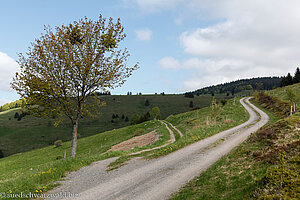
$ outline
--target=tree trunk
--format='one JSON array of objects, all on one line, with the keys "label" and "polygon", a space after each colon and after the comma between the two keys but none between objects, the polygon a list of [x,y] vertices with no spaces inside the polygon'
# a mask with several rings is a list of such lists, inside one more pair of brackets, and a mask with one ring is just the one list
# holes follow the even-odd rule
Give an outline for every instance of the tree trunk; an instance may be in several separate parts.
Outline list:
[{"label": "tree trunk", "polygon": [[78,120],[79,122],[78,118],[73,124],[72,139],[71,153],[71,157],[74,158],[76,157],[77,148],[77,144],[78,132],[77,134],[78,126]]}]

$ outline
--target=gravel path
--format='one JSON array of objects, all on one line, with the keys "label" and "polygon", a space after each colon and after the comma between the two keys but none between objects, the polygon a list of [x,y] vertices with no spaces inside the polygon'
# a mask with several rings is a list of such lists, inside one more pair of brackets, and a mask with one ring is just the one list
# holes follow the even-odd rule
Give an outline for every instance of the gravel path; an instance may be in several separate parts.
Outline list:
[{"label": "gravel path", "polygon": [[134,155],[139,154],[145,152],[151,151],[153,150],[162,148],[170,144],[175,142],[176,140],[175,136],[172,130],[168,127],[167,123],[164,122],[160,120],[161,123],[165,125],[165,126],[169,132],[170,136],[170,139],[166,144],[159,146],[149,149],[142,150],[137,152],[131,153],[128,155]]},{"label": "gravel path", "polygon": [[[61,186],[49,192],[53,194],[66,191],[67,193],[78,194],[79,198],[72,198],[70,199],[96,200],[131,199],[129,200],[140,199],[154,200],[161,199],[168,199],[172,193],[178,190],[189,181],[197,176],[224,155],[230,152],[233,148],[241,143],[251,134],[267,123],[269,117],[263,112],[249,102],[249,98],[245,98],[240,101],[250,114],[250,117],[248,121],[234,128],[224,131],[185,147],[166,156],[156,159],[150,160],[146,160],[139,158],[132,159],[127,165],[123,166],[117,170],[106,172],[106,166],[117,158],[113,158],[97,162],[76,172],[71,173],[66,179]],[[260,117],[250,108],[250,106],[259,113]]]}]

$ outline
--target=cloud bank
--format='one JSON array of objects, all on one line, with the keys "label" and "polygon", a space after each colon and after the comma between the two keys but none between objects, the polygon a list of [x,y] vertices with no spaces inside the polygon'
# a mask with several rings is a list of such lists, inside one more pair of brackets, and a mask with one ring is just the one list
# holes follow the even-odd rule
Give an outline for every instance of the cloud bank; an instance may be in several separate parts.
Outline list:
[{"label": "cloud bank", "polygon": [[181,44],[183,53],[186,53],[190,58],[183,60],[178,60],[168,55],[159,61],[159,65],[165,69],[193,69],[190,77],[185,80],[183,84],[183,90],[191,90],[210,85],[237,79],[261,76],[278,76],[285,75],[288,71],[294,73],[295,68],[300,65],[300,14],[299,10],[300,6],[300,1],[296,0],[246,0],[242,1],[238,0],[229,0],[225,1],[221,0],[212,1],[208,0],[192,0],[187,2],[182,0],[168,0],[164,1],[152,0],[135,0],[136,4],[143,10],[147,8],[153,13],[172,9],[185,10],[184,14],[188,13],[194,18],[200,21],[213,20],[218,22],[209,24],[204,27],[197,27],[193,30],[187,30],[178,37]]},{"label": "cloud bank", "polygon": [[19,68],[19,66],[17,62],[6,54],[2,52],[0,52],[0,91],[9,91],[13,90],[10,87],[10,83],[15,75],[16,71],[17,72]]}]

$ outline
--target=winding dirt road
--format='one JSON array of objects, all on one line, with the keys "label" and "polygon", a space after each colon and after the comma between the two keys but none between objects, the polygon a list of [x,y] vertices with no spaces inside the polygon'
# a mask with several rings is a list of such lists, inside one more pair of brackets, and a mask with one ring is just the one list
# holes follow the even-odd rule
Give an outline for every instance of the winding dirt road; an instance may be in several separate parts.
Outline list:
[{"label": "winding dirt road", "polygon": [[75,199],[90,200],[99,200],[128,199],[132,200],[137,199],[141,200],[148,199],[146,200],[168,199],[170,195],[178,190],[189,181],[196,177],[224,155],[230,152],[236,146],[245,140],[249,135],[257,130],[268,122],[269,118],[265,113],[250,103],[248,98],[244,98],[240,101],[249,113],[250,117],[248,121],[240,125],[207,138],[185,147],[166,156],[152,160],[146,160],[139,158],[131,160],[127,165],[123,166],[117,170],[106,172],[106,166],[117,158],[113,158],[97,162],[76,172],[71,173],[62,184],[61,186],[49,192],[52,194],[66,191],[80,196]]}]

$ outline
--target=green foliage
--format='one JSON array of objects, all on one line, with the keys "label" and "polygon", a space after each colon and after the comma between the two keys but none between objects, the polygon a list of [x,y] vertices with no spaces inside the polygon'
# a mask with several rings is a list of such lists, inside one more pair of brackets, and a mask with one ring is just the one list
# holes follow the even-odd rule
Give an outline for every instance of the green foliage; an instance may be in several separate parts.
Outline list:
[{"label": "green foliage", "polygon": [[213,121],[216,122],[217,118],[218,117],[220,116],[222,108],[220,105],[218,105],[214,97],[213,100],[212,100],[210,108],[211,108],[211,113],[210,115]]},{"label": "green foliage", "polygon": [[223,98],[219,101],[221,102],[222,106],[225,106],[228,100]]},{"label": "green foliage", "polygon": [[289,87],[288,89],[287,87],[286,92],[287,97],[292,104],[296,102],[296,95],[293,90],[292,91]]},{"label": "green foliage", "polygon": [[[32,43],[26,54],[19,54],[20,73],[17,73],[11,84],[12,88],[16,90],[19,95],[26,100],[25,106],[27,110],[39,117],[55,116],[54,126],[64,121],[66,115],[70,120],[73,127],[73,145],[71,156],[76,157],[77,132],[79,120],[83,116],[92,116],[97,111],[96,107],[104,105],[104,102],[99,99],[97,95],[90,96],[98,90],[106,90],[121,86],[134,70],[138,68],[137,64],[132,67],[126,65],[129,55],[127,49],[119,49],[119,43],[125,38],[124,29],[121,24],[119,18],[115,23],[111,17],[108,21],[100,15],[97,21],[90,20],[86,17],[67,26],[56,27],[54,32],[49,26],[45,28],[46,33]],[[92,97],[93,103],[87,103],[88,97]]]},{"label": "green foliage", "polygon": [[267,91],[267,95],[268,94],[277,98],[283,101],[290,101],[288,96],[287,95],[287,90],[291,90],[296,96],[295,97],[295,101],[296,105],[300,105],[300,83],[298,83],[296,84],[291,85],[284,87],[275,89],[271,91]]},{"label": "green foliage", "polygon": [[54,143],[55,146],[58,147],[62,146],[63,143],[62,140],[56,140]]},{"label": "green foliage", "polygon": [[6,111],[11,109],[21,107],[24,103],[25,105],[25,99],[19,99],[21,100],[17,100],[13,102],[4,104],[5,105],[1,106],[0,112]]},{"label": "green foliage", "polygon": [[152,117],[156,120],[160,119],[161,118],[160,109],[158,107],[154,107],[151,111],[151,117]]},{"label": "green foliage", "polygon": [[299,187],[299,183],[300,165],[299,167],[300,158],[296,157],[292,159],[288,162],[286,159],[285,153],[281,153],[279,160],[279,164],[275,166],[268,169],[264,177],[258,182],[259,186],[257,189],[255,194],[257,199],[298,199],[298,195],[297,188]]},{"label": "green foliage", "polygon": [[131,125],[138,124],[139,123],[141,118],[139,114],[135,113],[131,118],[130,123]]},{"label": "green foliage", "polygon": [[295,72],[294,76],[293,76],[289,73],[288,72],[287,76],[282,77],[282,80],[280,86],[283,87],[294,84],[299,83],[300,83],[300,72],[299,67],[298,67]]}]

